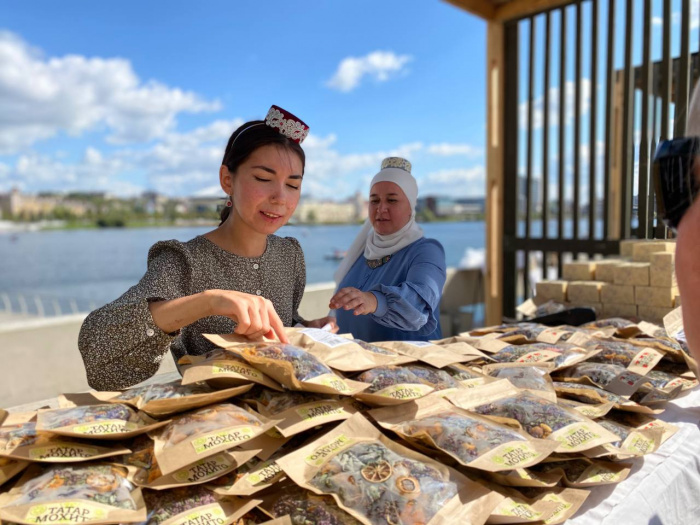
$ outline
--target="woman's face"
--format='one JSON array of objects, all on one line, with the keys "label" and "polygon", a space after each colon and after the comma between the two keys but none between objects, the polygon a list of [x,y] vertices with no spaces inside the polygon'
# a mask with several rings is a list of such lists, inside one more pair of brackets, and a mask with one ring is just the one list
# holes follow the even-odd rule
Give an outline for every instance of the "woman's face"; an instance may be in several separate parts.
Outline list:
[{"label": "woman's face", "polygon": [[300,196],[303,169],[301,160],[294,152],[276,145],[268,145],[256,149],[245,162],[240,165],[232,176],[226,166],[221,169],[221,185],[226,193],[233,196],[233,212],[248,228],[265,235],[273,233],[289,221],[297,206]]},{"label": "woman's face", "polygon": [[370,197],[368,208],[368,216],[373,227],[376,232],[382,235],[387,235],[395,233],[406,225],[410,219],[412,214],[412,208],[408,199],[398,185],[392,182],[378,182],[371,188]]}]

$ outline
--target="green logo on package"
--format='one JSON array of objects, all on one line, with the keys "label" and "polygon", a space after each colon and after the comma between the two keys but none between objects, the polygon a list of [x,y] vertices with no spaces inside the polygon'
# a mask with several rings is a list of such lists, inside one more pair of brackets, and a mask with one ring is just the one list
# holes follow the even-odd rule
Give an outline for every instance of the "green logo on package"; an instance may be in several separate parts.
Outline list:
[{"label": "green logo on package", "polygon": [[502,452],[492,457],[492,460],[495,464],[508,466],[514,468],[541,455],[535,451],[526,443],[505,447]]},{"label": "green logo on package", "polygon": [[250,427],[239,427],[227,430],[212,433],[191,441],[195,451],[198,455],[212,449],[228,445],[233,445],[251,439],[255,434],[254,430]]}]

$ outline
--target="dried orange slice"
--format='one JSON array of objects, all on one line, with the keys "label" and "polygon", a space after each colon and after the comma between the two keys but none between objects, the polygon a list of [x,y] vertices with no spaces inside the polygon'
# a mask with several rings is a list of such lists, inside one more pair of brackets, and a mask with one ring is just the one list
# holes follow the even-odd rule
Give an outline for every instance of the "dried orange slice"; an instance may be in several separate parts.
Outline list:
[{"label": "dried orange slice", "polygon": [[416,478],[408,476],[401,476],[396,481],[396,485],[399,490],[402,494],[416,494],[420,493],[420,486],[419,482]]},{"label": "dried orange slice", "polygon": [[361,475],[368,481],[375,483],[379,483],[385,481],[391,477],[393,470],[390,464],[384,460],[379,461],[365,466],[361,471]]}]

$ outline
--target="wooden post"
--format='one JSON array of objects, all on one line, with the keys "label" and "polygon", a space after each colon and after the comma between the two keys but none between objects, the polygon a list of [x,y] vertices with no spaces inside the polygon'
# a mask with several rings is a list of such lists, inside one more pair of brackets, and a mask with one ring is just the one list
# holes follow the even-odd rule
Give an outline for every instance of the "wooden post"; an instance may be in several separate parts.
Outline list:
[{"label": "wooden post", "polygon": [[623,129],[624,123],[623,115],[624,111],[623,86],[623,71],[614,71],[614,77],[613,100],[607,102],[612,105],[613,122],[612,127],[612,143],[606,145],[611,151],[610,179],[608,208],[609,226],[608,239],[621,239],[621,196],[623,191],[622,182]]},{"label": "wooden post", "polygon": [[486,205],[486,229],[485,316],[487,325],[500,324],[502,319],[503,283],[503,214],[504,192],[503,182],[504,178],[504,135],[503,124],[505,74],[504,39],[505,35],[503,22],[489,22],[487,36],[487,157],[487,173],[485,201]]}]

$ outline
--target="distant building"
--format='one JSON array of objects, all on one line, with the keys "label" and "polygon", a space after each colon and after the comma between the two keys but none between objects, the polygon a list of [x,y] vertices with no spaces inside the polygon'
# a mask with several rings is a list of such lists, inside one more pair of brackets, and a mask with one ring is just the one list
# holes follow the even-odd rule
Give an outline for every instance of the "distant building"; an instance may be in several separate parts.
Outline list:
[{"label": "distant building", "polygon": [[306,199],[302,199],[298,205],[293,217],[296,222],[305,223],[349,223],[363,221],[367,216],[367,202],[359,192],[352,197],[344,201],[339,202],[326,200]]},{"label": "distant building", "polygon": [[46,194],[34,195],[21,193],[18,188],[13,188],[10,192],[0,195],[0,214],[4,220],[21,218],[29,220],[53,214],[60,208],[64,212],[76,217],[82,217],[95,209],[94,205],[86,201],[80,200],[74,196],[70,198],[56,194]]},{"label": "distant building", "polygon": [[416,208],[418,213],[428,210],[436,217],[440,218],[461,217],[470,217],[483,215],[485,207],[485,202],[483,197],[464,198],[455,198],[444,196],[427,196],[418,199]]}]

